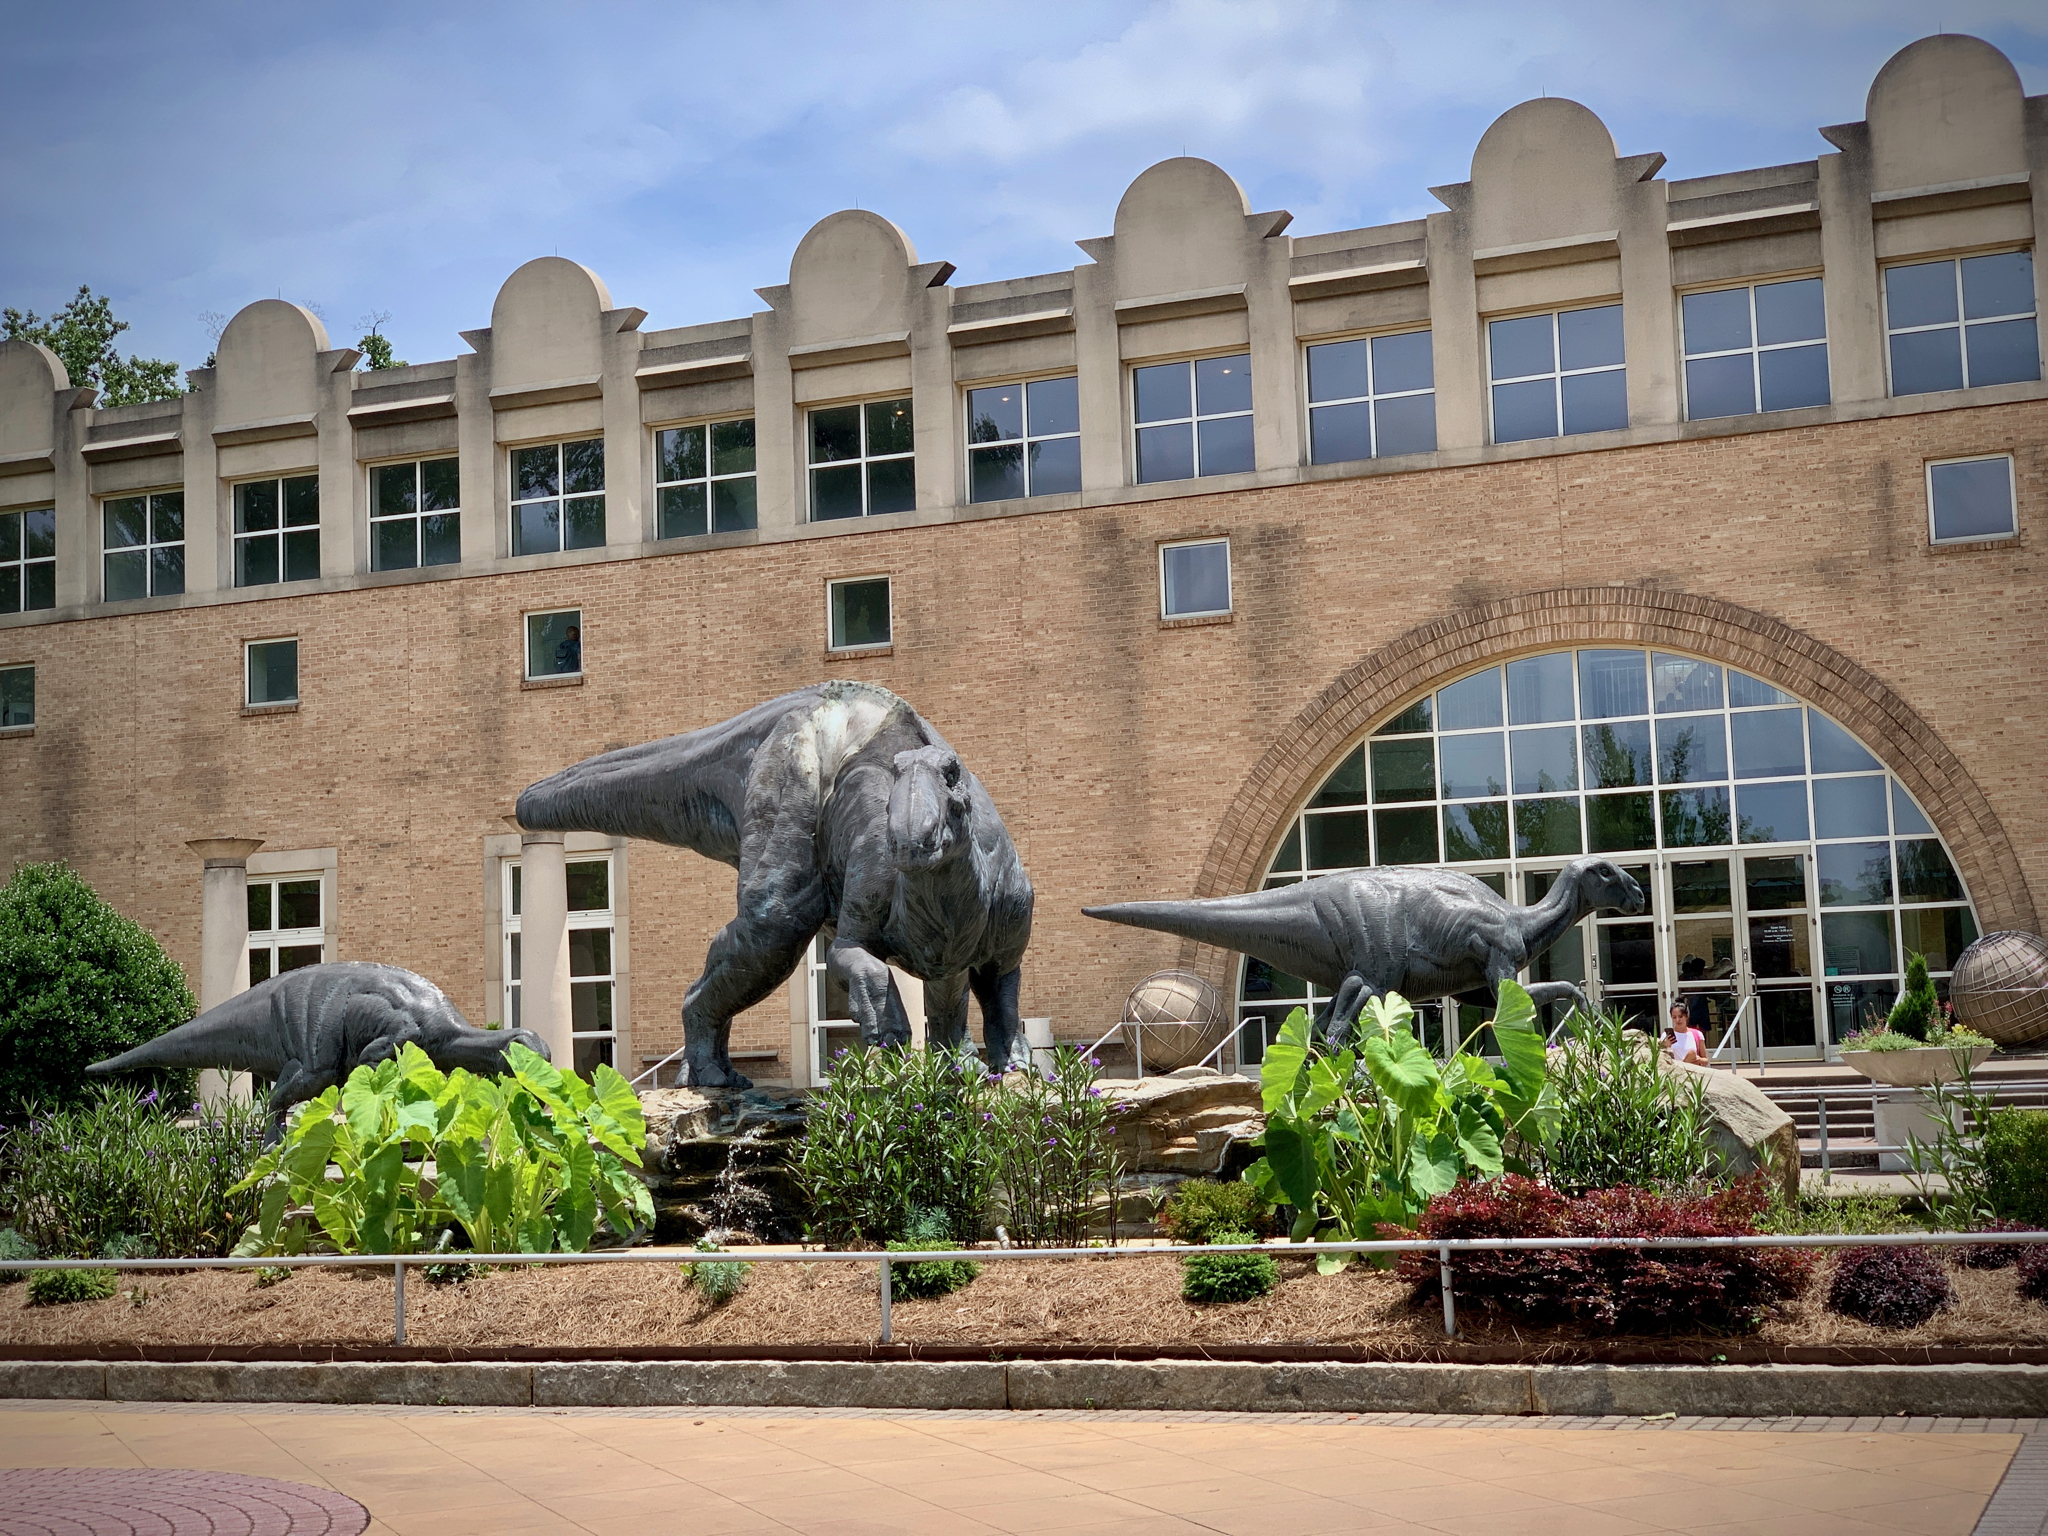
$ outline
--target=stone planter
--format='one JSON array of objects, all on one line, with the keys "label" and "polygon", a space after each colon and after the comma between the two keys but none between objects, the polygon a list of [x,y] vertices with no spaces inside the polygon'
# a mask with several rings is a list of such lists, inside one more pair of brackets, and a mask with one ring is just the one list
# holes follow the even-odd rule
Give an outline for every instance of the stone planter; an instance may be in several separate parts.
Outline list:
[{"label": "stone planter", "polygon": [[1992,1046],[1970,1048],[1931,1046],[1901,1051],[1845,1051],[1840,1055],[1843,1064],[1872,1081],[1894,1087],[1922,1087],[1956,1080],[1962,1076],[1965,1066],[1972,1071],[1991,1055]]}]

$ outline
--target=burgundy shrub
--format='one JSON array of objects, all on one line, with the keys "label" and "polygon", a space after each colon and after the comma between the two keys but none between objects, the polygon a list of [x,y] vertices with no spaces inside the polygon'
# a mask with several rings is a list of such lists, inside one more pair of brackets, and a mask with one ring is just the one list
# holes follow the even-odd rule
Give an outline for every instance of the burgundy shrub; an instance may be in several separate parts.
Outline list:
[{"label": "burgundy shrub", "polygon": [[[1958,1246],[1950,1250],[1957,1267],[1976,1270],[1992,1270],[2012,1267],[2026,1250],[2019,1244],[1981,1243]],[[1981,1225],[1976,1231],[2029,1231],[2034,1229],[2024,1222],[1997,1220]]]},{"label": "burgundy shrub", "polygon": [[1940,1260],[1923,1248],[1898,1246],[1865,1246],[1841,1250],[1827,1296],[1827,1309],[1880,1328],[1905,1329],[1919,1327],[1944,1308],[1954,1305],[1955,1295],[1946,1271]]},{"label": "burgundy shrub", "polygon": [[2024,1248],[2016,1263],[2018,1274],[2018,1289],[2023,1296],[2036,1301],[2048,1303],[2048,1246],[2037,1245]]}]

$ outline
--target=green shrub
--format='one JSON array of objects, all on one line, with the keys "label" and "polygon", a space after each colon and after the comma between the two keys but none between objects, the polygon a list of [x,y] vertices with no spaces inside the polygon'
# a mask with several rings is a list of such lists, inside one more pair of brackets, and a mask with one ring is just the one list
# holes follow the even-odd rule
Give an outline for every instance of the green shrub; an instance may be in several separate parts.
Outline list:
[{"label": "green shrub", "polygon": [[1111,1241],[1115,1236],[1115,1194],[1123,1168],[1116,1144],[1116,1120],[1130,1105],[1107,1099],[1098,1084],[1100,1060],[1084,1057],[1070,1045],[1056,1047],[1045,1070],[1024,1072],[1005,1080],[994,1100],[995,1145],[1007,1236],[1018,1247],[1079,1247],[1086,1242],[1088,1219],[1099,1201],[1107,1201],[1111,1214]]},{"label": "green shrub", "polygon": [[1580,1020],[1572,1043],[1550,1055],[1550,1076],[1556,1092],[1557,1134],[1542,1154],[1541,1164],[1551,1184],[1568,1195],[1625,1185],[1669,1189],[1686,1187],[1707,1177],[1715,1166],[1704,1080],[1670,1072],[1660,1065],[1654,1041],[1628,1025],[1622,1013],[1611,1011]]},{"label": "green shrub", "polygon": [[1924,955],[1909,953],[1905,976],[1905,989],[1887,1017],[1887,1030],[1925,1042],[1931,1024],[1940,1010],[1938,995],[1931,980]]},{"label": "green shrub", "polygon": [[32,1272],[28,1283],[27,1300],[29,1306],[46,1306],[105,1300],[116,1295],[116,1271],[101,1269],[64,1269]]},{"label": "green shrub", "polygon": [[[22,1237],[12,1226],[0,1228],[0,1263],[10,1260],[33,1260],[39,1256],[35,1246]],[[20,1283],[28,1278],[29,1271],[0,1267],[0,1286]]]},{"label": "green shrub", "polygon": [[114,1236],[103,1245],[100,1257],[113,1260],[153,1258],[159,1256],[156,1245],[145,1237],[122,1233]]},{"label": "green shrub", "polygon": [[[973,1261],[958,1260],[897,1264],[891,1266],[892,1294],[903,1299],[929,1299],[949,1294],[968,1284],[980,1274],[980,1266]],[[887,1244],[889,1251],[926,1251],[956,1246],[950,1239],[943,1216],[936,1212],[918,1213],[907,1227],[903,1240]]]},{"label": "green shrub", "polygon": [[1982,1142],[1988,1201],[1994,1216],[2048,1229],[2048,1111],[2007,1106],[1994,1109],[1984,1118]]},{"label": "green shrub", "polygon": [[[1182,1296],[1188,1301],[1201,1304],[1238,1302],[1255,1299],[1270,1293],[1278,1282],[1277,1262],[1266,1253],[1243,1254],[1191,1254],[1182,1259]],[[1252,1234],[1241,1231],[1217,1231],[1209,1241],[1220,1245],[1246,1244],[1258,1241]]]},{"label": "green shrub", "polygon": [[[147,931],[114,910],[71,867],[57,863],[20,866],[0,892],[0,1122],[14,1123],[31,1103],[53,1108],[85,1098],[87,1064],[127,1051],[192,1018],[196,1005],[182,972]],[[189,1071],[154,1074],[157,1090],[177,1103],[189,1103],[193,1076]]]},{"label": "green shrub", "polygon": [[[687,1262],[680,1267],[694,1288],[712,1306],[724,1305],[738,1295],[748,1282],[753,1266],[745,1262],[729,1260]],[[699,1239],[695,1246],[699,1252],[715,1253],[723,1251],[719,1245],[708,1239]]]},{"label": "green shrub", "polygon": [[1168,1198],[1158,1220],[1161,1227],[1177,1243],[1200,1245],[1216,1241],[1216,1232],[1251,1232],[1261,1236],[1273,1236],[1271,1204],[1258,1190],[1245,1182],[1190,1178],[1178,1186]]},{"label": "green shrub", "polygon": [[252,1286],[258,1289],[268,1288],[287,1281],[292,1277],[293,1271],[289,1266],[262,1266],[254,1272]]}]

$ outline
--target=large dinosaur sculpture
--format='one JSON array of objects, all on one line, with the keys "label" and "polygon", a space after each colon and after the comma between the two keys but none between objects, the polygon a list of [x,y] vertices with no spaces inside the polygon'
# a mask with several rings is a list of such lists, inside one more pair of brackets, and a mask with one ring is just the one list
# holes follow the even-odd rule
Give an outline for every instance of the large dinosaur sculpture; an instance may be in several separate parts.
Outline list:
[{"label": "large dinosaur sculpture", "polygon": [[818,932],[832,930],[828,967],[846,986],[865,1043],[906,1043],[911,1030],[889,963],[924,980],[928,1043],[956,1050],[965,1044],[969,990],[982,1008],[988,1066],[999,1071],[1029,1063],[1018,1012],[1019,965],[1030,934],[1032,889],[993,800],[937,731],[906,702],[878,685],[834,681],[785,694],[715,726],[593,757],[528,787],[517,801],[517,820],[530,829],[597,831],[685,847],[738,869],[737,913],[709,945],[705,970],[684,996],[682,1082],[694,1086],[750,1086],[728,1058],[730,1020],[781,986]]},{"label": "large dinosaur sculpture", "polygon": [[271,1080],[269,1140],[276,1139],[288,1110],[345,1079],[355,1067],[394,1057],[405,1043],[417,1044],[443,1071],[460,1066],[480,1075],[504,1075],[506,1049],[516,1041],[546,1058],[549,1050],[541,1038],[525,1030],[484,1030],[471,1027],[440,988],[424,977],[398,967],[368,962],[331,962],[293,969],[265,980],[134,1049],[86,1067],[94,1075],[161,1067],[251,1072]]},{"label": "large dinosaur sculpture", "polygon": [[[1498,986],[1550,947],[1590,910],[1616,910],[1631,916],[1647,910],[1644,892],[1633,878],[1607,858],[1587,857],[1568,864],[1539,903],[1528,907],[1513,906],[1471,875],[1429,867],[1376,867],[1328,875],[1248,894],[1202,900],[1133,902],[1084,908],[1086,916],[1161,931],[1253,956],[1334,994],[1323,1016],[1332,1040],[1343,1040],[1368,998],[1396,991],[1414,1002],[1475,992],[1493,998]],[[1533,982],[1527,989],[1537,1003],[1566,999],[1585,1009],[1585,994],[1571,981]]]}]

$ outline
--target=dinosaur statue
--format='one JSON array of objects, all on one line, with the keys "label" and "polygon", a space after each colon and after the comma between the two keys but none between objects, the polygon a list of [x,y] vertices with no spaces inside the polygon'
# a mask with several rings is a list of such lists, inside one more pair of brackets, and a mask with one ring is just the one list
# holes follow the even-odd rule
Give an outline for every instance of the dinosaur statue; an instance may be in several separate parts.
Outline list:
[{"label": "dinosaur statue", "polygon": [[526,828],[595,831],[686,847],[738,869],[737,914],[710,943],[704,972],[687,991],[682,1008],[685,1048],[678,1081],[698,1088],[751,1086],[729,1061],[731,1018],[770,995],[794,970],[814,936],[829,930],[828,969],[846,984],[864,1044],[907,1044],[911,1030],[888,963],[924,980],[928,1043],[957,1051],[966,1045],[968,992],[981,1005],[988,1065],[999,1072],[1029,1063],[1018,1011],[1019,966],[1030,934],[1033,891],[994,801],[937,731],[906,702],[880,686],[836,680],[789,693],[701,730],[592,757],[527,788],[517,801],[516,818]]},{"label": "dinosaur statue", "polygon": [[331,962],[293,969],[263,981],[136,1048],[85,1068],[94,1075],[166,1067],[249,1071],[271,1080],[267,1142],[277,1139],[290,1108],[343,1081],[355,1067],[393,1058],[406,1043],[416,1044],[444,1071],[460,1066],[480,1075],[504,1075],[506,1049],[515,1041],[547,1058],[547,1044],[528,1030],[483,1030],[470,1026],[442,990],[422,976],[394,966],[365,962]]},{"label": "dinosaur statue", "polygon": [[[1646,911],[1647,901],[1637,882],[1609,859],[1583,857],[1566,866],[1540,902],[1530,907],[1513,907],[1476,877],[1433,867],[1375,867],[1328,875],[1248,894],[1201,900],[1132,902],[1084,908],[1085,914],[1106,921],[1157,930],[1251,955],[1334,994],[1320,1019],[1334,1043],[1343,1041],[1368,999],[1396,991],[1413,1002],[1476,993],[1491,1001],[1501,980],[1513,978],[1591,910],[1614,910],[1632,916]],[[1580,988],[1568,981],[1534,982],[1527,989],[1536,1003],[1568,1000],[1583,1010],[1588,1004]]]}]

